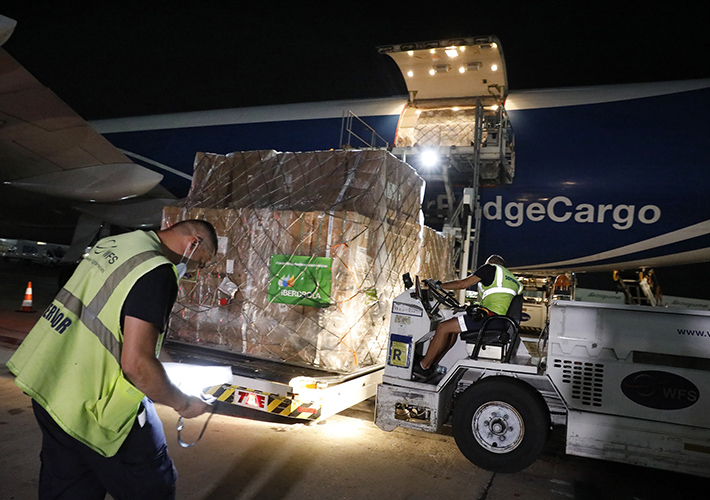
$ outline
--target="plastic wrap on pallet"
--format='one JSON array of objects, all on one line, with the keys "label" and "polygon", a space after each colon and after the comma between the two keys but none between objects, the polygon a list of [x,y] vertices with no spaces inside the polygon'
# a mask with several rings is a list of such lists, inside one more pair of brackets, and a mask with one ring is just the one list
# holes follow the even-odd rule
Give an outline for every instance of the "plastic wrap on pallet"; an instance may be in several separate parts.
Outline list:
[{"label": "plastic wrap on pallet", "polygon": [[192,185],[185,206],[211,208],[268,208],[279,210],[323,211],[342,210],[354,211],[378,220],[390,214],[418,219],[423,196],[424,182],[411,167],[383,150],[351,151],[280,152],[262,151],[237,152],[224,155],[197,153]]},{"label": "plastic wrap on pallet", "polygon": [[[169,334],[173,338],[264,358],[348,373],[384,361],[392,299],[403,290],[401,275],[406,272],[442,279],[452,279],[452,239],[421,225],[418,220],[423,182],[410,167],[383,151],[347,151],[292,153],[257,151],[225,155],[203,154],[197,155],[193,185],[184,207],[165,207],[163,226],[188,218],[208,219],[215,227],[221,242],[215,267],[182,280]],[[269,285],[273,278],[270,263],[273,255],[324,257],[332,258],[330,294],[324,308],[281,303],[269,298]],[[239,287],[235,296],[228,295],[223,284],[225,279]]]}]

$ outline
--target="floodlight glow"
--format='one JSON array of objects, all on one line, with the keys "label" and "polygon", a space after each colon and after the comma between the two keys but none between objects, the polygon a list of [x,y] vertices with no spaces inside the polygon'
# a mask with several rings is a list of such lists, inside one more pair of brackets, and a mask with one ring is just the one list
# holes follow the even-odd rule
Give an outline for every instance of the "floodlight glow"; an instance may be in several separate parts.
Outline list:
[{"label": "floodlight glow", "polygon": [[362,421],[354,418],[335,418],[326,420],[324,425],[318,426],[317,431],[330,437],[329,441],[335,440],[340,441],[361,439],[364,428]]},{"label": "floodlight glow", "polygon": [[414,73],[414,72],[410,70],[410,71],[407,72],[407,76],[409,77],[413,77]]},{"label": "floodlight glow", "polygon": [[492,71],[496,71],[498,70],[498,66],[496,64],[492,64],[494,65],[491,65],[491,69]]},{"label": "floodlight glow", "polygon": [[459,73],[464,73],[466,72],[466,68],[462,66],[459,69]]},{"label": "floodlight glow", "polygon": [[231,367],[227,366],[204,366],[179,363],[165,362],[163,366],[170,380],[186,394],[191,395],[199,396],[204,388],[231,382],[232,378]]},{"label": "floodlight glow", "polygon": [[408,55],[411,56],[413,56],[414,52],[415,51],[410,50],[409,52],[408,50]]},{"label": "floodlight glow", "polygon": [[453,58],[458,56],[458,51],[454,48],[447,48],[445,51],[445,52],[449,57]]},{"label": "floodlight glow", "polygon": [[429,74],[432,76],[434,76],[436,74],[436,70],[432,68],[432,69],[429,70]]},{"label": "floodlight glow", "polygon": [[430,168],[434,166],[438,163],[439,159],[437,152],[431,149],[425,149],[421,155],[421,162],[424,167]]},{"label": "floodlight glow", "polygon": [[457,112],[455,111],[459,111],[460,108],[458,107],[454,107],[453,106],[452,111]]}]

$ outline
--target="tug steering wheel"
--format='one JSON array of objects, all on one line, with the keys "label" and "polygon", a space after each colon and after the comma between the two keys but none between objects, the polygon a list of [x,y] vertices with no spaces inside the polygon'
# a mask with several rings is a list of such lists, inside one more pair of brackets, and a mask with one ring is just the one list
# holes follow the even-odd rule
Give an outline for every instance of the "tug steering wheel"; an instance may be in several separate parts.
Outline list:
[{"label": "tug steering wheel", "polygon": [[[445,291],[437,287],[435,281],[430,279],[425,279],[424,283],[428,286],[428,290],[423,290],[418,276],[415,277],[415,284],[416,296],[424,306],[425,310],[430,317],[436,314],[439,308],[442,304],[455,309],[461,309],[461,306],[454,296],[452,292]],[[430,293],[432,298],[436,300],[436,303],[433,307],[430,302]]]},{"label": "tug steering wheel", "polygon": [[438,302],[435,310],[441,303],[447,306],[455,309],[459,309],[462,307],[459,303],[452,291],[446,291],[440,288],[437,284],[435,280],[427,279],[423,281],[428,287],[430,292]]}]

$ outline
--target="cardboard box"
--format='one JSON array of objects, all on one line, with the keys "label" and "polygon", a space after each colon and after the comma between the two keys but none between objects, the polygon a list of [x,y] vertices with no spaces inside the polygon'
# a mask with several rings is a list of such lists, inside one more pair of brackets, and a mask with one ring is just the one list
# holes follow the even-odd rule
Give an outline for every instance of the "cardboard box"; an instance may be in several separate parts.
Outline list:
[{"label": "cardboard box", "polygon": [[[197,154],[195,178],[185,207],[165,207],[163,226],[185,219],[204,219],[214,224],[221,242],[216,265],[205,273],[182,280],[169,335],[177,339],[259,357],[346,373],[384,361],[392,301],[403,289],[401,276],[405,273],[441,279],[453,278],[452,239],[418,224],[420,194],[413,194],[423,185],[411,168],[383,151],[349,151],[302,153],[281,153],[258,151],[227,155]],[[278,303],[269,299],[269,285],[273,277],[270,265],[272,255],[332,257],[330,305],[324,308]],[[226,277],[240,288],[235,297],[229,297],[218,288]],[[386,188],[388,182],[403,189]]]}]

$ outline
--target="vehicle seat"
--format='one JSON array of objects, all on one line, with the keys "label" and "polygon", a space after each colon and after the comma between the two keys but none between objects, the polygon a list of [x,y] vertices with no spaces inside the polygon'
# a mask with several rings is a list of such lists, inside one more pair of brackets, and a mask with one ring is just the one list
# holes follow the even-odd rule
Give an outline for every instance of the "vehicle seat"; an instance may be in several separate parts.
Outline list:
[{"label": "vehicle seat", "polygon": [[481,349],[486,346],[496,346],[501,348],[501,361],[509,362],[512,355],[517,349],[520,341],[519,334],[519,328],[522,316],[523,299],[523,295],[516,295],[512,300],[507,311],[506,315],[496,315],[487,317],[479,330],[461,332],[461,339],[468,344],[473,344],[474,346],[470,359],[478,359]]}]

